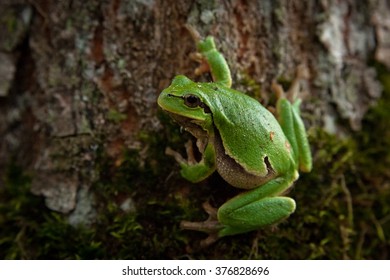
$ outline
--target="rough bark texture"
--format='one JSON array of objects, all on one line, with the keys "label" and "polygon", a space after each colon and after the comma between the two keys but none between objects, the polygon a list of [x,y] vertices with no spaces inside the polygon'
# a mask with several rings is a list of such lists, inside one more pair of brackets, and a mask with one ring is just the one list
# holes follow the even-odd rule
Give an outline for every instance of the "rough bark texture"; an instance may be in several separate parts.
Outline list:
[{"label": "rough bark texture", "polygon": [[[31,180],[29,187],[34,194],[43,197],[48,208],[63,214],[72,225],[96,223],[108,200],[112,199],[126,213],[135,213],[137,201],[151,206],[158,200],[167,200],[171,191],[184,196],[188,189],[173,189],[164,185],[168,172],[178,168],[171,161],[159,162],[166,145],[179,142],[166,128],[168,121],[158,116],[156,101],[159,92],[168,85],[175,74],[185,74],[192,78],[195,64],[187,58],[194,50],[194,43],[184,24],[190,24],[203,35],[212,35],[231,66],[234,88],[258,95],[261,86],[260,98],[264,104],[272,103],[270,88],[272,80],[291,81],[298,65],[305,65],[311,77],[303,85],[304,93],[302,111],[307,126],[313,130],[318,128],[344,139],[352,136],[362,129],[362,121],[367,111],[380,97],[383,90],[373,63],[380,63],[390,68],[390,6],[388,1],[375,0],[359,1],[254,1],[244,0],[222,1],[155,1],[151,0],[75,1],[56,1],[32,0],[28,1],[3,1],[0,5],[0,172],[3,186],[9,165],[20,167]],[[116,179],[124,166],[133,168],[135,174],[121,174],[124,179]],[[111,182],[109,195],[105,195],[97,186]],[[163,252],[159,257],[177,257],[176,253]],[[144,229],[158,227],[141,222]],[[154,135],[160,135],[164,141],[156,141]],[[122,191],[127,181],[130,191]],[[338,256],[353,257],[344,252]],[[16,257],[36,257],[28,254]]]}]

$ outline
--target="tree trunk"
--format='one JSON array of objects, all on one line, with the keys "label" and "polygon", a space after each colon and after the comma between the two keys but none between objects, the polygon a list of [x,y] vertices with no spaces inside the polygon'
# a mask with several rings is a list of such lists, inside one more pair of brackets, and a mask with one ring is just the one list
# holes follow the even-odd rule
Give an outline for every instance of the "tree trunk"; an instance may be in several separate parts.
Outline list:
[{"label": "tree trunk", "polygon": [[[77,234],[82,235],[77,227],[81,225],[95,243],[110,241],[113,247],[101,246],[92,254],[61,250],[50,244],[48,251],[37,251],[26,236],[24,249],[7,244],[4,257],[27,258],[51,257],[56,258],[95,258],[175,258],[193,250],[191,244],[205,236],[177,230],[180,220],[193,218],[202,220],[200,202],[211,198],[218,205],[235,190],[212,186],[216,183],[224,184],[217,176],[199,185],[191,184],[181,179],[174,161],[163,154],[166,146],[182,147],[186,137],[157,107],[156,98],[177,73],[197,80],[193,72],[196,64],[188,58],[195,49],[195,44],[184,24],[192,25],[202,36],[213,35],[219,49],[225,56],[232,70],[233,88],[253,94],[265,105],[273,106],[273,96],[269,86],[274,79],[287,86],[294,78],[297,67],[304,64],[310,76],[303,84],[302,113],[312,144],[315,168],[292,193],[300,207],[305,203],[313,208],[295,214],[295,220],[302,219],[302,224],[288,220],[280,226],[290,231],[266,229],[246,236],[245,250],[239,254],[225,245],[235,243],[235,237],[219,242],[217,246],[194,255],[213,258],[384,258],[388,257],[389,241],[378,233],[389,227],[388,218],[390,214],[380,196],[389,198],[389,171],[377,172],[376,179],[356,178],[356,167],[368,171],[354,153],[372,157],[372,153],[359,151],[360,143],[368,140],[361,127],[366,113],[381,97],[383,86],[378,77],[390,69],[390,3],[383,0],[351,1],[251,1],[247,0],[217,1],[154,1],[150,0],[78,1],[3,1],[0,5],[0,159],[1,189],[12,198],[7,188],[14,187],[18,177],[29,178],[26,183],[33,194],[43,197],[47,209],[41,209],[35,216],[42,223],[54,225],[53,218],[42,218],[43,212],[55,215],[73,226]],[[300,252],[283,252],[276,248],[281,238],[290,246],[308,246]],[[354,209],[363,205],[368,208],[379,203],[381,209],[372,213],[363,213],[358,223]],[[325,215],[337,237],[329,237],[318,229],[327,229],[320,215]],[[375,197],[361,201],[359,195],[365,193],[358,187],[367,183],[381,186],[368,185],[366,191]],[[92,233],[87,229],[104,230],[111,220],[119,220],[107,233]],[[142,249],[129,253],[134,246],[127,238],[133,239]],[[324,249],[325,239],[333,239],[331,249]],[[10,234],[21,233],[21,227],[16,226]],[[366,240],[367,236],[381,241],[371,243]],[[27,226],[45,242],[51,242]],[[369,242],[370,249],[366,249],[360,242]],[[190,216],[186,208],[197,209]],[[292,239],[295,229],[300,239]],[[162,240],[160,244],[152,243],[154,238]],[[130,220],[131,228],[122,229]],[[334,199],[339,199],[341,205],[335,205]],[[335,191],[335,197],[325,196]],[[320,207],[313,201],[323,201]],[[355,222],[350,219],[354,212]]]}]

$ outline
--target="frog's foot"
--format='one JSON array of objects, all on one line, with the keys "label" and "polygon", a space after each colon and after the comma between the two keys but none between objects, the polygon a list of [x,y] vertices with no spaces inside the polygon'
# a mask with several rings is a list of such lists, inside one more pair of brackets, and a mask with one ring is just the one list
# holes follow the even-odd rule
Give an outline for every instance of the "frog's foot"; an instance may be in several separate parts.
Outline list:
[{"label": "frog's foot", "polygon": [[288,100],[293,103],[298,99],[301,94],[301,90],[302,86],[301,87],[301,82],[305,80],[308,80],[310,77],[309,71],[306,65],[302,64],[299,64],[296,70],[296,76],[286,94]]},{"label": "frog's foot", "polygon": [[198,52],[195,52],[190,54],[190,59],[195,61],[200,64],[199,65],[194,71],[195,75],[199,76],[205,73],[209,73],[211,71],[209,63],[207,61],[202,54]]},{"label": "frog's foot", "polygon": [[187,160],[183,158],[181,154],[175,151],[169,147],[166,148],[165,153],[167,155],[171,156],[180,164],[195,164],[197,163],[194,152],[192,142],[190,139],[189,141],[187,141],[185,145],[187,156]]},{"label": "frog's foot", "polygon": [[302,81],[307,80],[311,77],[310,76],[308,68],[303,64],[297,66],[295,77],[290,86],[287,92],[283,89],[281,85],[279,84],[274,80],[272,83],[271,87],[272,91],[276,94],[277,99],[286,98],[292,103],[294,103],[298,98],[300,94],[301,89],[300,85]]},{"label": "frog's foot", "polygon": [[[199,65],[195,70],[195,75],[199,76],[203,74],[203,73],[207,73],[210,72],[210,67],[207,61],[204,57],[200,52],[193,52],[195,53],[190,53],[190,59],[195,61],[199,63]],[[198,44],[202,39],[202,37],[196,29],[192,26],[188,24],[183,25],[189,32],[195,43]]]},{"label": "frog's foot", "polygon": [[217,215],[217,209],[211,206],[208,202],[204,202],[202,206],[209,215],[208,219],[202,222],[196,222],[182,221],[180,225],[181,229],[201,231],[209,234],[208,237],[200,242],[200,247],[206,247],[210,245],[219,239],[219,232],[223,227],[218,220]]},{"label": "frog's foot", "polygon": [[196,44],[200,41],[202,37],[201,36],[197,30],[191,25],[189,24],[185,24],[184,26],[190,34]]},{"label": "frog's foot", "polygon": [[273,80],[271,86],[272,91],[275,93],[276,97],[278,100],[284,97],[285,97],[285,93],[281,85],[275,80]]}]

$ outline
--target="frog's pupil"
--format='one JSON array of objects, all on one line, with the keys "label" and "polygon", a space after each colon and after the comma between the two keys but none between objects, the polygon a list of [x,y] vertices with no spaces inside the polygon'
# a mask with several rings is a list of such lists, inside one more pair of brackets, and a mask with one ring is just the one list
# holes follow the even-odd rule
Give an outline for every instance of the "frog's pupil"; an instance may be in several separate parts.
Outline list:
[{"label": "frog's pupil", "polygon": [[196,107],[199,106],[201,102],[200,103],[200,99],[196,96],[191,94],[184,96],[185,104],[188,106],[194,108],[192,107]]}]

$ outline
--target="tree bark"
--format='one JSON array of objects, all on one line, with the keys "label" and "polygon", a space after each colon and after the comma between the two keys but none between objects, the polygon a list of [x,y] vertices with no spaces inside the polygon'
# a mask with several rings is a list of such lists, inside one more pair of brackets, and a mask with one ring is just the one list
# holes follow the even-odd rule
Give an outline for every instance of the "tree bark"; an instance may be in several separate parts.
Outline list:
[{"label": "tree bark", "polygon": [[[227,59],[233,74],[233,88],[257,94],[261,87],[261,96],[256,96],[266,105],[272,104],[271,82],[276,79],[283,82],[293,80],[298,66],[303,65],[307,68],[310,76],[303,84],[303,97],[302,114],[309,131],[317,127],[340,137],[350,137],[360,130],[366,111],[380,99],[382,89],[373,62],[378,62],[390,67],[390,43],[389,2],[384,0],[350,1],[251,1],[247,0],[217,1],[124,0],[104,1],[57,1],[32,0],[28,1],[2,1],[0,8],[1,33],[0,38],[0,173],[4,175],[11,162],[21,166],[31,177],[31,192],[45,198],[45,204],[51,210],[66,214],[72,224],[90,224],[96,220],[99,197],[94,194],[93,186],[116,173],[127,159],[124,151],[136,152],[138,167],[159,165],[156,153],[162,154],[167,143],[151,143],[146,136],[159,134],[167,135],[166,125],[158,114],[156,100],[161,90],[168,86],[175,74],[184,74],[195,80],[193,72],[195,65],[188,57],[195,49],[195,45],[184,24],[192,25],[202,36],[213,35],[219,48]],[[167,174],[152,174],[163,182]]]}]

